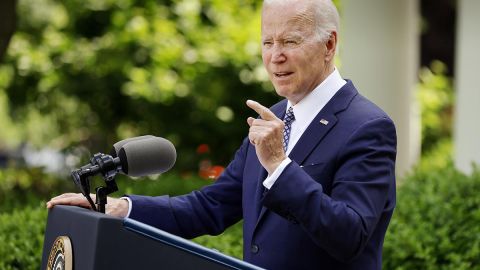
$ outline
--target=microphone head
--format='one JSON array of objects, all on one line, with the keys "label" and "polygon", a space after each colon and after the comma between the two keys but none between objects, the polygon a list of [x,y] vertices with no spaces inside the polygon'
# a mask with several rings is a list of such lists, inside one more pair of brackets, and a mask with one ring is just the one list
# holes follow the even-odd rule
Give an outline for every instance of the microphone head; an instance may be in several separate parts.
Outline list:
[{"label": "microphone head", "polygon": [[115,143],[112,148],[110,152],[111,156],[116,157],[117,157],[120,150],[124,145],[130,142],[147,138],[153,138],[156,136],[150,135],[145,135],[141,136],[135,137],[125,139]]},{"label": "microphone head", "polygon": [[172,143],[164,138],[152,136],[150,137],[146,136],[145,138],[128,141],[122,146],[118,152],[118,156],[120,159],[122,166],[122,170],[127,176],[139,177],[154,174],[159,174],[167,171],[172,168],[176,160],[176,150]]}]

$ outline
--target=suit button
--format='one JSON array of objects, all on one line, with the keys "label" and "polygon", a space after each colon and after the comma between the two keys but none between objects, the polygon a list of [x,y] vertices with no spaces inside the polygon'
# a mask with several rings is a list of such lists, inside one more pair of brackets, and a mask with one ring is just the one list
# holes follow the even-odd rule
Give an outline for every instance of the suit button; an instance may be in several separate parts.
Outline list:
[{"label": "suit button", "polygon": [[251,244],[251,252],[255,254],[258,253],[259,249],[258,245],[253,244],[252,246]]}]

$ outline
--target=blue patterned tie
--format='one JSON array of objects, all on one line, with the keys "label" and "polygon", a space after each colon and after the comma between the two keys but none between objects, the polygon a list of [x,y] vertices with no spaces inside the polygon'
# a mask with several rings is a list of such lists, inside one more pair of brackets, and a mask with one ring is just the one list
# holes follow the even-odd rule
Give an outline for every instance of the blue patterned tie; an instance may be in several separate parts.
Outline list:
[{"label": "blue patterned tie", "polygon": [[283,122],[284,120],[283,143],[283,148],[285,152],[286,152],[289,140],[290,139],[291,125],[295,118],[293,111],[293,107],[289,107],[289,108],[286,113]]}]

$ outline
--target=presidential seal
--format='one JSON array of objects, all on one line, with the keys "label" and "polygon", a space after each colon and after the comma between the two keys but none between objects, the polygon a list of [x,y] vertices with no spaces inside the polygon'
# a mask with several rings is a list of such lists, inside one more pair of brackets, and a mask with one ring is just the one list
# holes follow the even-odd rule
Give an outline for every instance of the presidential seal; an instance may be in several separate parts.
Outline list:
[{"label": "presidential seal", "polygon": [[47,270],[72,270],[73,266],[72,263],[73,259],[72,246],[69,237],[65,236],[59,236],[55,240],[50,252],[47,265]]}]

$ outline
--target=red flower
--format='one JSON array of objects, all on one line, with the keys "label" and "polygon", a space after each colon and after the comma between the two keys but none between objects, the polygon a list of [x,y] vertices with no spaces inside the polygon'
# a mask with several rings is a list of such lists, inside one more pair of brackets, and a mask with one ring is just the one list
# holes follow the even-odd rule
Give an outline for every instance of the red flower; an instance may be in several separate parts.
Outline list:
[{"label": "red flower", "polygon": [[200,144],[197,148],[196,152],[198,153],[196,154],[202,154],[209,153],[210,151],[209,146],[206,144]]},{"label": "red flower", "polygon": [[213,166],[205,167],[200,167],[199,174],[199,176],[205,179],[216,179],[221,175],[224,170],[224,167],[217,165]]}]

